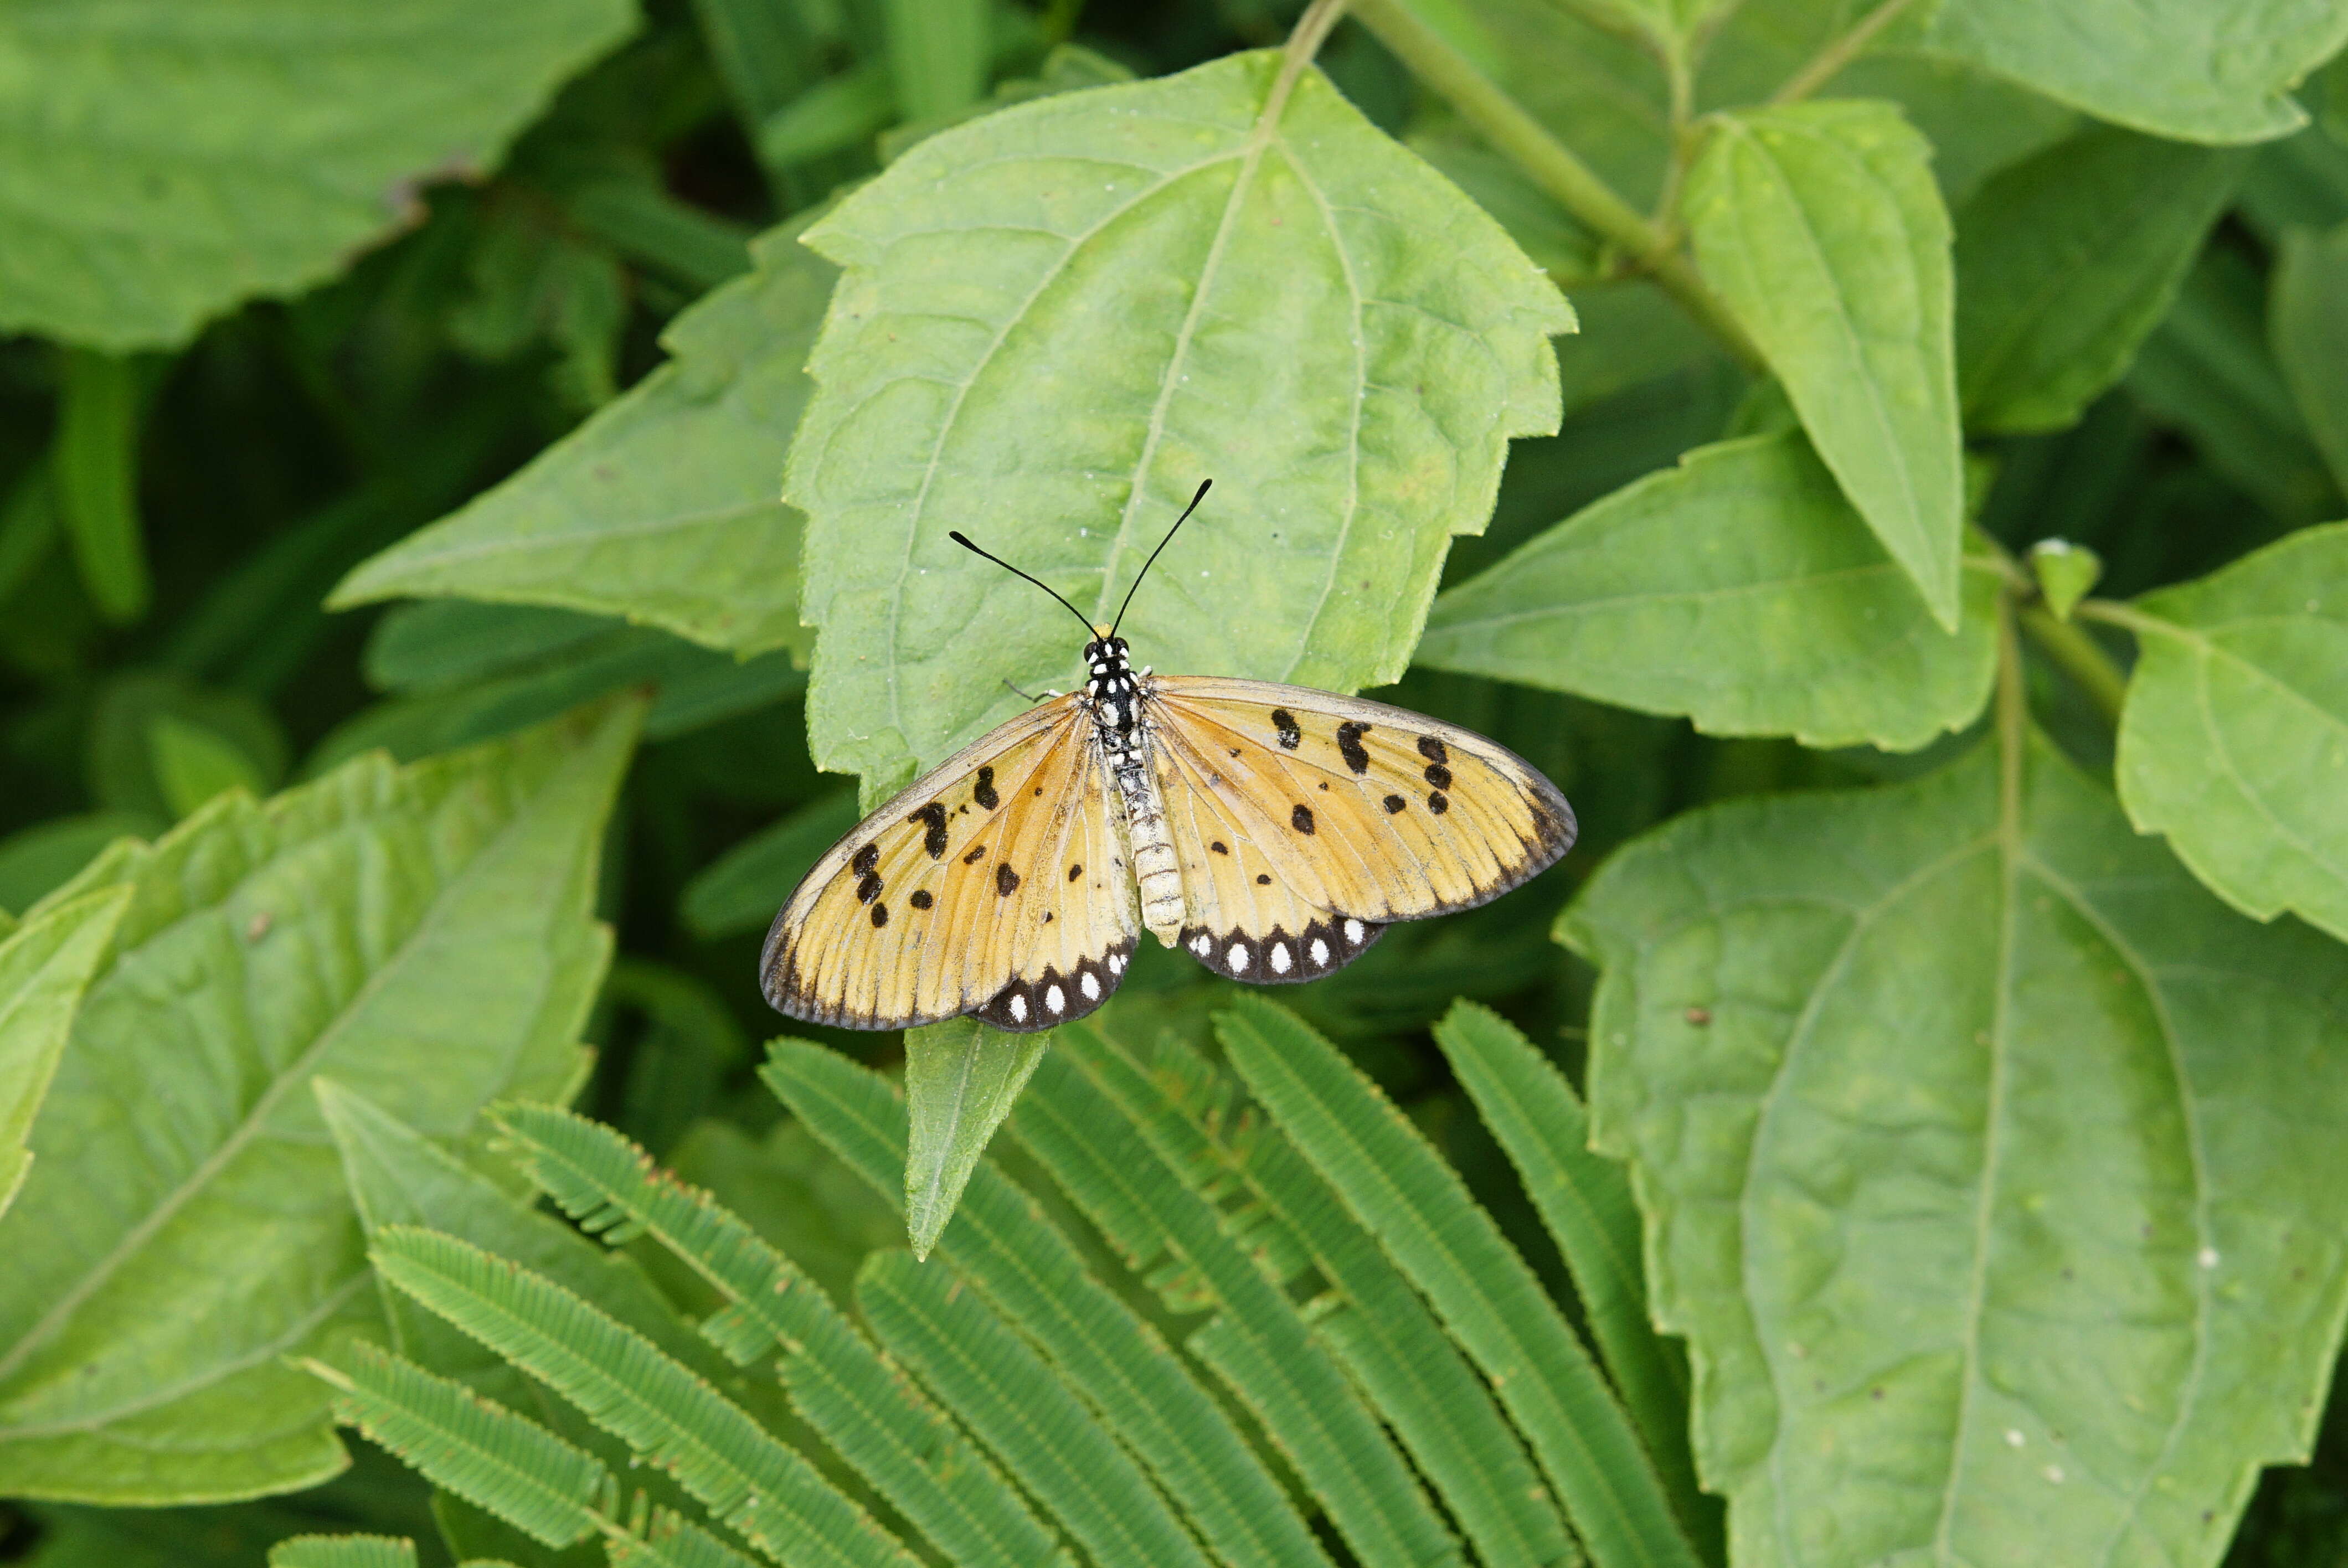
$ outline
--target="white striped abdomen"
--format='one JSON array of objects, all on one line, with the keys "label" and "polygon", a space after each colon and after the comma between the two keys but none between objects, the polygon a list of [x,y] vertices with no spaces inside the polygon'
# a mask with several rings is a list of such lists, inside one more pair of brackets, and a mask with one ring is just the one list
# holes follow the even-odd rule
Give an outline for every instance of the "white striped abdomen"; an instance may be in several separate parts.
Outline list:
[{"label": "white striped abdomen", "polygon": [[1184,923],[1185,904],[1179,863],[1167,830],[1163,808],[1151,767],[1147,730],[1136,730],[1120,751],[1108,734],[1102,734],[1103,757],[1124,811],[1128,856],[1138,888],[1142,924],[1165,945],[1172,946]]}]

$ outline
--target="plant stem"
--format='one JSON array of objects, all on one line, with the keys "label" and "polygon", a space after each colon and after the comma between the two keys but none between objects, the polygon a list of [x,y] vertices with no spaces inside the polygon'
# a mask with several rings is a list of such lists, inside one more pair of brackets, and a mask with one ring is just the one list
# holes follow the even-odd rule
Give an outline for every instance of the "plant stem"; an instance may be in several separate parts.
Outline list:
[{"label": "plant stem", "polygon": [[1760,353],[1722,301],[1712,292],[1653,224],[1639,213],[1513,98],[1407,8],[1405,0],[1354,0],[1355,16],[1423,83],[1448,101],[1482,136],[1580,221],[1621,249],[1751,369],[1765,368]]},{"label": "plant stem", "polygon": [[2010,873],[2019,829],[2024,749],[2029,721],[2021,649],[2016,628],[2018,604],[2012,594],[2000,594],[1996,600],[1997,665],[1994,723],[2000,754],[2000,832],[2006,844],[2006,865]]},{"label": "plant stem", "polygon": [[2019,610],[2020,622],[2033,642],[2070,677],[2109,720],[2116,723],[2125,701],[2127,678],[2101,646],[2082,628],[2056,617],[2041,604],[2023,604]]},{"label": "plant stem", "polygon": [[1834,39],[1782,86],[1770,100],[1773,105],[1799,101],[1824,86],[1843,70],[1905,7],[1909,0],[1886,0],[1842,35]]}]

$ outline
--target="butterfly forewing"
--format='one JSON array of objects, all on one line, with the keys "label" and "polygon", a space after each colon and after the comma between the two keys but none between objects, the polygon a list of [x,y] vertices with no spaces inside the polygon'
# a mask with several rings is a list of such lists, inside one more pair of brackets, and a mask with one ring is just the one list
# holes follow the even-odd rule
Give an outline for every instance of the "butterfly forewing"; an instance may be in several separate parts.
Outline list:
[{"label": "butterfly forewing", "polygon": [[1360,955],[1385,923],[1470,908],[1518,886],[1561,856],[1574,841],[1575,820],[1560,792],[1535,769],[1495,742],[1412,712],[1303,688],[1222,678],[1155,678],[1150,688],[1161,784],[1188,903],[1181,945],[1212,968],[1256,982],[1316,979]]},{"label": "butterfly forewing", "polygon": [[1114,990],[1133,948],[1133,897],[1104,778],[1091,753],[1090,722],[1074,697],[1046,702],[1000,726],[884,804],[816,865],[778,916],[762,958],[763,989],[778,1010],[809,1021],[857,1028],[902,1028],[971,1012],[1014,1031],[1045,1028],[1090,1012]]}]

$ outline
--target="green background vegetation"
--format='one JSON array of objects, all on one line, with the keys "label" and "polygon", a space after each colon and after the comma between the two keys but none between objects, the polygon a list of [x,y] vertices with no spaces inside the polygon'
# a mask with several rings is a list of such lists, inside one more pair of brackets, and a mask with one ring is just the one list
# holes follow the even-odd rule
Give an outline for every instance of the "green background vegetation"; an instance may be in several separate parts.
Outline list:
[{"label": "green background vegetation", "polygon": [[[32,0],[0,20],[0,1559],[40,1564],[807,1563],[2326,1563],[2348,1560],[2348,1451],[2325,1441],[2348,1286],[2348,14],[2333,0],[1385,0],[1023,5],[1015,0],[228,0],[201,7]],[[1058,612],[946,540],[960,527],[1086,605],[1110,606],[1199,478],[1218,484],[1127,624],[1142,662],[1377,693],[1495,735],[1560,782],[1584,828],[1565,866],[1478,912],[1393,930],[1361,963],[1312,988],[1254,993],[1150,949],[1110,1009],[1051,1035],[778,1033],[755,987],[757,943],[778,900],[869,804],[1077,668]]]}]

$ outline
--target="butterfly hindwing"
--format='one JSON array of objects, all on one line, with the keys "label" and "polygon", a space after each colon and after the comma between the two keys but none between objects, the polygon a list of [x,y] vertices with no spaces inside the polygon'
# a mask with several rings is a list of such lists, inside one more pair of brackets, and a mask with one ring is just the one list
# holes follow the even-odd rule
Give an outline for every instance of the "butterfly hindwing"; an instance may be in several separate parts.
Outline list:
[{"label": "butterfly hindwing", "polygon": [[1537,769],[1490,740],[1416,712],[1304,688],[1239,680],[1156,677],[1150,689],[1159,777],[1188,904],[1180,944],[1216,971],[1262,984],[1317,978],[1360,956],[1385,924],[1473,907],[1520,884],[1561,856],[1574,841],[1575,818],[1560,793]]},{"label": "butterfly hindwing", "polygon": [[766,995],[781,1012],[809,1021],[854,1028],[908,1027],[967,1013],[1014,1032],[1041,1029],[1092,1012],[1117,988],[1131,953],[1136,927],[1131,886],[1106,784],[1090,752],[1090,722],[1074,698],[1056,698],[1014,717],[919,780],[872,814],[813,867],[777,917],[761,963]]}]

